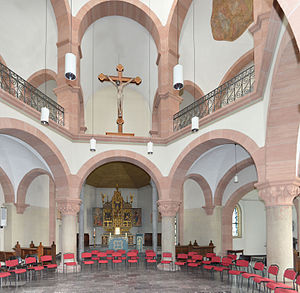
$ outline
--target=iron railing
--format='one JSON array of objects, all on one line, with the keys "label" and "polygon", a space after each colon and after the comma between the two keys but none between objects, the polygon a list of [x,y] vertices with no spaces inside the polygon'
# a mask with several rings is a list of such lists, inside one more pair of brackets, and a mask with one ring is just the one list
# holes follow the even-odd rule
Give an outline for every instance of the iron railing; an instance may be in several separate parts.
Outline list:
[{"label": "iron railing", "polygon": [[0,88],[8,92],[15,97],[40,112],[42,107],[47,107],[49,110],[49,118],[58,124],[64,126],[64,108],[62,107],[46,95],[25,80],[0,62]]},{"label": "iron railing", "polygon": [[177,113],[173,117],[173,130],[177,131],[181,129],[190,124],[192,117],[197,116],[201,119],[202,117],[206,116],[223,107],[233,102],[237,99],[253,91],[254,87],[255,76],[254,65],[243,71],[233,78],[220,86],[206,95],[202,97],[193,103],[189,105]]}]

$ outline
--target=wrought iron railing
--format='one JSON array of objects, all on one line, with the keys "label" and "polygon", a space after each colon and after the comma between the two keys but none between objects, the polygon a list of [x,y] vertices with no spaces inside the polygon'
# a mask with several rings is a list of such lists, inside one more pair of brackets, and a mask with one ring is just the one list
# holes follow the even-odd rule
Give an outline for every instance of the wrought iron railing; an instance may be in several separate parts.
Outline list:
[{"label": "wrought iron railing", "polygon": [[49,118],[58,124],[64,126],[64,108],[62,107],[46,95],[25,80],[0,62],[0,88],[8,92],[15,97],[40,112],[42,107],[47,107],[49,110]]},{"label": "wrought iron railing", "polygon": [[192,117],[197,116],[201,119],[202,117],[206,116],[223,107],[233,102],[237,99],[253,91],[254,87],[255,76],[254,65],[253,65],[240,73],[236,76],[209,93],[183,109],[177,113],[173,117],[173,130],[177,131],[181,129],[190,124]]}]

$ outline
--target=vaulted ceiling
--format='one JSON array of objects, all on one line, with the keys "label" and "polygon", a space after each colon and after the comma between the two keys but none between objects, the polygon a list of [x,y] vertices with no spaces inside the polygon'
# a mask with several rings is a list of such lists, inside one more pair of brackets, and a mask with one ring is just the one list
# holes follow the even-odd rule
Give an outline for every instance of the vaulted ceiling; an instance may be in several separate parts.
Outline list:
[{"label": "vaulted ceiling", "polygon": [[101,166],[95,169],[88,177],[86,181],[87,184],[98,188],[114,188],[117,184],[121,188],[140,188],[149,184],[150,180],[150,176],[142,169],[130,163],[124,162],[112,162]]}]

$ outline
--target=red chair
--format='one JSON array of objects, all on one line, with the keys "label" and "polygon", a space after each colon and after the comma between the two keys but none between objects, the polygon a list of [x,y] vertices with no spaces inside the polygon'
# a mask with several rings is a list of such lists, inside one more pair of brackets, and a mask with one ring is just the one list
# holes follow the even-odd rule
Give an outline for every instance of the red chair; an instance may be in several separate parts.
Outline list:
[{"label": "red chair", "polygon": [[105,252],[98,252],[98,257],[97,255],[98,261],[98,270],[99,268],[102,264],[106,264],[106,267],[108,267],[108,262],[109,260],[107,258],[107,253]]},{"label": "red chair", "polygon": [[127,257],[126,268],[127,269],[129,263],[130,268],[132,264],[136,264],[136,267],[138,267],[138,259],[136,258],[137,254],[135,251],[130,251],[127,253]]},{"label": "red chair", "polygon": [[0,285],[2,289],[3,283],[2,279],[3,280],[6,282],[4,283],[6,283],[8,279],[9,275],[10,276],[12,275],[8,272],[0,272],[0,284],[2,285]]},{"label": "red chair", "polygon": [[19,276],[26,275],[27,270],[23,268],[19,268],[19,263],[18,259],[12,259],[14,260],[9,260],[5,261],[6,269],[11,275],[15,277],[15,283],[17,286],[17,282],[19,278]]},{"label": "red chair", "polygon": [[119,252],[113,252],[112,255],[112,265],[114,269],[116,266],[116,264],[122,264],[123,260],[122,259],[122,254]]},{"label": "red chair", "polygon": [[137,249],[133,249],[128,252],[132,252],[136,254],[134,257],[131,257],[137,259],[139,264],[139,259],[140,259],[139,255],[139,251]]},{"label": "red chair", "polygon": [[227,259],[228,258],[232,259],[233,262],[235,262],[237,258],[237,255],[232,254],[228,254],[230,255],[227,255]]},{"label": "red chair", "polygon": [[263,277],[263,273],[265,268],[264,263],[260,262],[257,262],[254,264],[253,271],[260,272],[260,274],[254,273],[242,273],[241,286],[243,285],[243,280],[244,278],[248,280],[247,285],[247,291],[249,288],[250,280],[253,280],[255,276],[256,277]]},{"label": "red chair", "polygon": [[92,253],[87,252],[83,252],[81,255],[82,262],[81,263],[82,267],[83,265],[85,266],[90,265],[91,270],[92,272],[92,267],[94,263],[94,260],[92,260]]},{"label": "red chair", "polygon": [[43,255],[45,256],[41,256],[41,262],[43,267],[46,268],[46,272],[50,271],[51,270],[55,271],[56,270],[57,272],[57,264],[53,263],[53,260],[51,255]]},{"label": "red chair", "polygon": [[150,264],[154,265],[157,270],[157,266],[156,263],[157,265],[156,253],[153,251],[148,251],[147,253],[146,251],[146,255],[145,259],[146,261],[145,265],[146,263],[146,268],[148,268],[148,264]]},{"label": "red chair", "polygon": [[232,281],[233,276],[236,276],[236,280],[238,281],[238,277],[239,279],[242,273],[247,273],[249,269],[249,261],[245,260],[240,260],[240,259],[236,261],[235,268],[237,269],[233,270],[229,270],[229,274],[231,277],[231,283]]},{"label": "red chair", "polygon": [[106,250],[106,253],[107,257],[106,255],[107,260],[113,261],[111,260],[113,259],[112,255],[114,252],[114,250]]},{"label": "red chair", "polygon": [[183,253],[179,253],[177,256],[177,260],[175,261],[175,265],[176,265],[180,267],[184,267],[187,263],[188,255]]},{"label": "red chair", "polygon": [[77,262],[75,261],[75,257],[74,253],[67,253],[63,254],[63,274],[65,271],[65,267],[66,269],[66,274],[68,271],[68,267],[73,267],[73,273],[74,271],[74,267],[76,270],[76,274],[77,272]]},{"label": "red chair", "polygon": [[207,253],[205,257],[205,260],[202,261],[202,264],[205,265],[210,265],[211,263],[212,256],[213,257],[217,255],[214,253]]},{"label": "red chair", "polygon": [[173,264],[172,253],[170,252],[166,252],[162,253],[162,255],[161,264],[170,266],[173,268]]},{"label": "red chair", "polygon": [[35,277],[38,270],[40,273],[40,277],[42,274],[43,269],[44,271],[44,266],[40,265],[37,264],[37,261],[35,257],[27,257],[25,258],[25,262],[27,273],[28,273],[32,276],[31,272],[35,272]]},{"label": "red chair", "polygon": [[276,288],[275,291],[275,293],[298,293],[298,290],[289,289],[285,288]]},{"label": "red chair", "polygon": [[201,255],[196,254],[192,256],[192,262],[187,263],[187,268],[199,268],[200,265],[201,267],[201,261],[203,260],[203,256]]},{"label": "red chair", "polygon": [[122,250],[117,250],[117,252],[121,253],[121,256],[122,260],[126,261],[126,250],[124,250],[120,249]]},{"label": "red chair", "polygon": [[228,277],[229,279],[229,273],[228,275],[229,270],[231,270],[233,263],[233,259],[227,256],[222,258],[222,261],[219,266],[214,266],[213,269],[215,271],[220,272],[220,278],[222,282],[223,280],[223,272],[226,271],[227,271]]},{"label": "red chair", "polygon": [[267,282],[277,282],[277,277],[279,270],[279,269],[278,265],[274,264],[272,264],[269,266],[268,273],[267,277],[262,277],[260,276],[254,277],[253,282],[253,288],[254,290],[254,285],[257,284],[259,285],[259,293],[260,291],[261,284],[264,284],[264,288]]},{"label": "red chair", "polygon": [[97,250],[93,250],[91,251],[92,257],[91,259],[95,261],[98,261],[99,260],[98,255],[99,251]]},{"label": "red chair", "polygon": [[269,282],[266,284],[267,290],[271,291],[275,291],[276,288],[284,287],[290,289],[290,286],[286,284],[287,279],[293,283],[293,290],[295,287],[295,281],[297,274],[293,268],[289,268],[285,270],[283,277],[283,283],[277,282]]},{"label": "red chair", "polygon": [[192,257],[193,255],[197,255],[198,253],[193,251],[192,252],[188,252],[188,257],[187,261],[188,263],[193,262],[194,262],[193,258]]},{"label": "red chair", "polygon": [[214,267],[220,265],[221,261],[221,257],[219,256],[213,256],[211,259],[210,264],[203,265],[203,269],[207,270],[205,271],[210,271],[211,275],[211,279],[212,277],[213,279]]}]

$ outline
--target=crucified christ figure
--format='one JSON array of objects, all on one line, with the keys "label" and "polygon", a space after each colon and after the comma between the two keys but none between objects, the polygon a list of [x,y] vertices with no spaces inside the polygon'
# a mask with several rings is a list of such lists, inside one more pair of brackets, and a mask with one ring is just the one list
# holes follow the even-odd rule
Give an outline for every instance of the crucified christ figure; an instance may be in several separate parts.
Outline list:
[{"label": "crucified christ figure", "polygon": [[123,102],[124,96],[123,91],[124,87],[125,87],[135,79],[133,78],[130,79],[126,82],[125,83],[119,80],[114,81],[110,76],[106,76],[111,83],[116,87],[117,91],[117,99],[118,113],[118,117],[123,117]]}]

